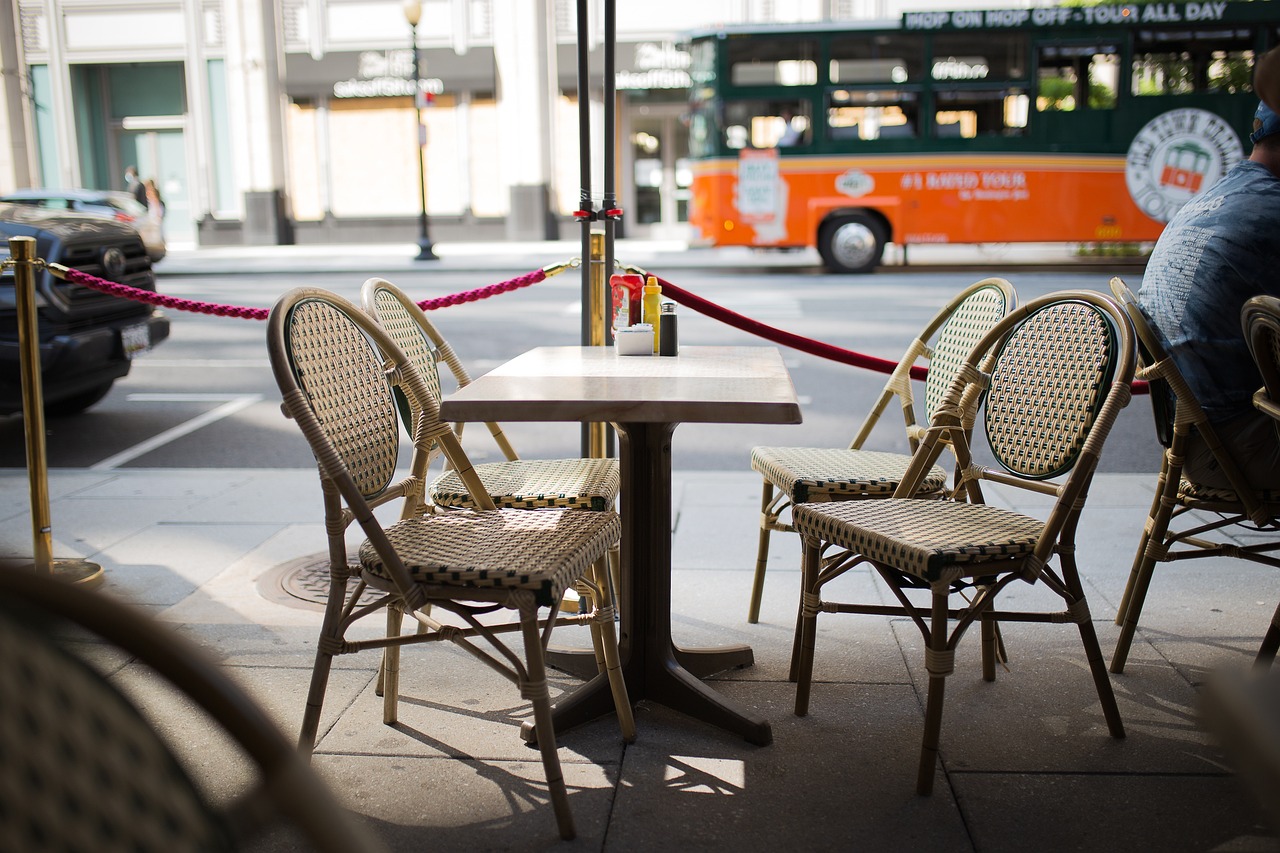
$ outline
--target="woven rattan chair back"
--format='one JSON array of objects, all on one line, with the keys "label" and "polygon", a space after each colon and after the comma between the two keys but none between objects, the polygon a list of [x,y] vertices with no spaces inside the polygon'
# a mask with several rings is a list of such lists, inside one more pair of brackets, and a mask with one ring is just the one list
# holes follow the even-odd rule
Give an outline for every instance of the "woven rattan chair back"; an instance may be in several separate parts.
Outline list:
[{"label": "woven rattan chair back", "polygon": [[[374,316],[401,348],[413,361],[439,399],[442,389],[439,367],[441,362],[448,368],[458,388],[471,383],[471,377],[452,346],[427,316],[420,306],[399,288],[387,280],[375,277],[367,280],[362,287],[361,298],[364,309]],[[515,460],[519,458],[500,424],[492,421],[485,424],[506,460]],[[456,434],[461,438],[465,424],[459,421],[454,427]]]},{"label": "woven rattan chair back", "polygon": [[[925,795],[933,789],[940,736],[945,679],[954,672],[956,645],[971,624],[981,626],[983,678],[995,680],[999,623],[1075,623],[1109,731],[1116,738],[1125,734],[1089,612],[1075,557],[1075,533],[1103,445],[1120,411],[1128,402],[1136,361],[1136,341],[1121,307],[1109,297],[1092,291],[1064,291],[1041,297],[1016,308],[979,339],[956,372],[893,497],[884,500],[810,503],[795,508],[795,525],[804,542],[799,664],[795,668],[797,716],[808,714],[818,617],[822,613],[855,613],[907,617],[922,633],[929,684],[916,790]],[[831,601],[822,596],[826,585],[859,566],[873,568],[899,603]],[[1022,488],[1053,500],[1046,515],[1034,517],[983,502],[982,482]],[[997,609],[996,599],[1011,583],[1038,583],[1062,600],[1054,608],[1022,610]],[[954,454],[963,492],[939,499],[920,496],[919,487],[948,447]],[[999,466],[977,464],[970,440],[980,422]],[[927,604],[914,597],[923,588],[931,594]]]},{"label": "woven rattan chair back", "polygon": [[990,378],[983,410],[985,436],[996,460],[1007,470],[1024,478],[1043,479],[1058,477],[1074,467],[1095,422],[1103,399],[1100,392],[1111,384],[1118,344],[1109,317],[1091,304],[1066,300],[1048,305],[1019,323],[1003,344]]},{"label": "woven rattan chair back", "polygon": [[[604,554],[619,540],[620,524],[615,512],[497,509],[449,424],[440,420],[438,398],[410,358],[372,316],[338,296],[312,288],[298,288],[278,299],[268,320],[268,347],[285,414],[297,422],[319,463],[330,558],[330,585],[299,742],[304,751],[312,750],[334,655],[377,649],[386,653],[379,681],[383,694],[383,723],[398,721],[399,648],[412,644],[451,641],[515,683],[534,708],[528,739],[537,740],[561,836],[570,839],[575,831],[555,743],[544,657],[553,625],[567,622],[591,627],[596,664],[609,681],[625,738],[634,738],[634,725],[619,662],[613,612],[608,603]],[[437,443],[477,509],[420,511],[428,448]],[[399,425],[393,388],[399,389],[414,415],[410,435],[414,451],[407,475],[395,480]],[[347,631],[359,619],[386,610],[386,635],[374,640],[349,637]],[[557,614],[566,589],[583,587],[589,606],[572,615]],[[405,502],[398,522],[384,528],[375,510],[399,498]],[[347,528],[356,523],[364,536],[355,565],[350,565]],[[510,632],[519,632],[524,659],[501,639]],[[406,613],[420,626],[414,634],[400,631]],[[441,622],[433,613],[436,608],[462,624]],[[382,594],[364,602],[367,589]]]},{"label": "woven rattan chair back", "polygon": [[[1012,284],[1001,278],[986,278],[965,288],[940,309],[909,345],[889,377],[874,405],[847,448],[757,447],[752,450],[752,466],[763,478],[757,558],[748,612],[748,622],[757,623],[762,600],[772,531],[792,532],[794,527],[783,519],[793,506],[815,501],[852,500],[889,497],[909,459],[906,454],[862,449],[893,400],[897,399],[902,415],[908,447],[914,453],[925,425],[931,420],[961,363],[978,340],[1007,313],[1017,300]],[[917,412],[911,370],[928,364],[925,386],[925,412]],[[938,494],[946,487],[947,473],[940,468],[934,471],[924,490]]]},{"label": "woven rattan chair back", "polygon": [[[907,348],[885,385],[878,400],[862,423],[850,445],[850,449],[860,449],[871,434],[892,399],[898,398],[911,450],[917,448],[920,425],[931,421],[959,367],[974,346],[1016,303],[1016,292],[1007,280],[992,277],[978,281],[958,293],[936,313]],[[923,412],[917,411],[910,375],[912,369],[923,362],[928,368],[925,384],[925,404]]]},{"label": "woven rattan chair back", "polygon": [[[336,800],[274,723],[202,650],[145,614],[105,596],[24,569],[0,567],[0,681],[5,724],[0,726],[0,789],[5,792],[0,814],[0,849],[8,851],[93,850],[101,853],[240,850],[274,827],[285,824],[312,849],[334,853],[382,849]],[[215,802],[205,794],[147,717],[98,669],[88,663],[101,657],[84,651],[92,646],[111,649],[110,658],[124,657],[177,688],[255,767],[258,778],[251,788]]]},{"label": "woven rattan chair back", "polygon": [[[1112,673],[1123,672],[1157,563],[1218,556],[1235,556],[1248,561],[1280,567],[1280,562],[1266,553],[1280,548],[1280,541],[1263,541],[1255,538],[1246,546],[1215,536],[1213,532],[1239,524],[1275,530],[1280,496],[1263,493],[1251,486],[1236,459],[1225,449],[1218,434],[1165,346],[1163,339],[1123,280],[1113,277],[1109,287],[1124,308],[1141,344],[1139,377],[1150,384],[1158,438],[1164,446],[1156,494],[1142,532],[1125,589],[1114,620],[1121,628],[1110,666]],[[1182,469],[1193,433],[1206,445],[1231,488],[1209,488],[1188,479]],[[1196,517],[1198,509],[1216,515],[1210,522]]]}]

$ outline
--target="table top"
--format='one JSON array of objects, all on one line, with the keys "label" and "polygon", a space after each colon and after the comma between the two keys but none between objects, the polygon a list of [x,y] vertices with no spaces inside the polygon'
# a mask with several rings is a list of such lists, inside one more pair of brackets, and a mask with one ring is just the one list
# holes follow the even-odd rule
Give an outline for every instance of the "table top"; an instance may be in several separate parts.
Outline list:
[{"label": "table top", "polygon": [[796,392],[776,347],[681,346],[679,356],[618,356],[612,347],[566,347],[537,347],[501,365],[443,400],[441,416],[450,421],[557,421],[667,423],[744,423],[789,424],[802,422]]}]

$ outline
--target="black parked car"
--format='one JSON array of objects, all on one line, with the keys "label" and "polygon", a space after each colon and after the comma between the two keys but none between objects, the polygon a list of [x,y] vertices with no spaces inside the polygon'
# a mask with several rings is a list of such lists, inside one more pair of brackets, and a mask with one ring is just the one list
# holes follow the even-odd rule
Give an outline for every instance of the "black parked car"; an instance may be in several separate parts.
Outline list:
[{"label": "black parked car", "polygon": [[[47,414],[62,415],[77,413],[102,400],[117,379],[128,374],[132,357],[169,337],[169,321],[151,306],[66,282],[42,269],[36,273],[36,294],[43,397]],[[136,229],[120,223],[83,214],[49,211],[29,206],[0,203],[0,259],[9,257],[8,239],[17,236],[35,237],[37,257],[71,267],[94,276],[155,292],[155,279],[148,254]],[[13,271],[7,268],[0,277],[0,416],[22,411],[20,359]]]}]

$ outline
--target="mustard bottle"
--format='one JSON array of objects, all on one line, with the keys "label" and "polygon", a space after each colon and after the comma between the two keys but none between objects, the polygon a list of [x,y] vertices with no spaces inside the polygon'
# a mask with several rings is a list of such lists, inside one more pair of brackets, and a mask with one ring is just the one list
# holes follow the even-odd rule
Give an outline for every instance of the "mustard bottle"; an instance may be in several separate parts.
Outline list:
[{"label": "mustard bottle", "polygon": [[649,275],[643,288],[642,305],[642,322],[650,324],[653,330],[653,353],[658,354],[660,345],[661,299],[661,288],[655,276]]}]

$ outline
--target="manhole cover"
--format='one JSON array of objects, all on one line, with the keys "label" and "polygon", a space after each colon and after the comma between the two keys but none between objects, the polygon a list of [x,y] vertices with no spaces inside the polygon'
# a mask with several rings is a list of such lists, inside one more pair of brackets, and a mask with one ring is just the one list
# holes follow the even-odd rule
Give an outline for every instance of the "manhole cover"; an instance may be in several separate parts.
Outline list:
[{"label": "manhole cover", "polygon": [[[275,567],[264,574],[257,583],[258,592],[270,601],[293,606],[304,606],[308,609],[322,609],[327,601],[329,586],[329,560],[327,552],[321,552],[292,560]],[[366,589],[358,602],[362,605],[371,603],[383,595],[379,591]],[[356,554],[350,554],[347,561],[356,562]],[[348,591],[354,588],[355,580],[348,583]]]}]

